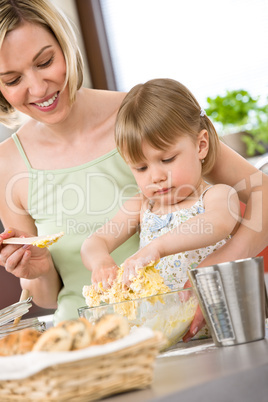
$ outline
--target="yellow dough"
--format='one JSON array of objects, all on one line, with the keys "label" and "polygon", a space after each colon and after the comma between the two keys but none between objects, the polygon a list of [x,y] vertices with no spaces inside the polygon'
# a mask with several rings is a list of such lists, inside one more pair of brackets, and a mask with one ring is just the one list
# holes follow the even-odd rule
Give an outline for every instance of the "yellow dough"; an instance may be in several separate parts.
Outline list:
[{"label": "yellow dough", "polygon": [[98,285],[98,291],[96,291],[93,285],[83,287],[83,296],[85,297],[86,303],[89,307],[97,306],[102,302],[108,303],[108,304],[150,296],[163,293],[170,292],[170,288],[164,284],[164,281],[155,266],[159,262],[152,262],[147,266],[137,270],[137,276],[132,278],[131,286],[127,289],[122,282],[124,268],[122,265],[118,271],[117,277],[110,289],[104,289],[101,282]]},{"label": "yellow dough", "polygon": [[52,235],[47,235],[46,237],[38,239],[31,244],[40,248],[43,248],[48,247],[59,240],[64,234],[64,232],[60,232],[60,233]]}]

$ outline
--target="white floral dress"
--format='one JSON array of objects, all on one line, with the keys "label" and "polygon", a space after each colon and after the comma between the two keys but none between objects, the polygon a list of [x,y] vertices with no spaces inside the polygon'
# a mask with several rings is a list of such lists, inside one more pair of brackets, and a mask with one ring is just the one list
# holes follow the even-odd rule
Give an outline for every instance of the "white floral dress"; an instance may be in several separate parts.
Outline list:
[{"label": "white floral dress", "polygon": [[[222,240],[213,245],[199,249],[179,253],[162,258],[156,267],[164,279],[166,285],[170,287],[171,290],[182,289],[188,278],[187,272],[192,269],[198,266],[204,258],[225,244],[230,237]],[[145,211],[142,219],[140,233],[140,248],[142,248],[148,244],[154,239],[161,236],[176,227],[179,229],[179,225],[193,217],[204,212],[203,196],[212,186],[204,191],[197,202],[189,208],[176,211],[169,214],[161,215],[155,215],[149,208]],[[201,230],[205,233],[210,228],[202,227],[202,221],[201,223],[201,227],[191,228],[194,230]]]}]

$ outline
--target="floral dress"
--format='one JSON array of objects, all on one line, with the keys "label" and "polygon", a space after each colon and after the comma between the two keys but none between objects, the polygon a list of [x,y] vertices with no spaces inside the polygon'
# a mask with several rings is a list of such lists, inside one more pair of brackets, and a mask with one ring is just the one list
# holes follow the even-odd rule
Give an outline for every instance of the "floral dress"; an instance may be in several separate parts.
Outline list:
[{"label": "floral dress", "polygon": [[[171,290],[182,289],[188,278],[187,272],[196,267],[210,254],[225,244],[230,237],[229,237],[220,241],[213,245],[195,250],[186,251],[172,255],[167,256],[162,258],[156,267],[164,279],[165,283]],[[176,227],[177,227],[179,231],[179,226],[183,223],[197,215],[204,213],[205,209],[204,210],[203,196],[212,186],[206,189],[201,195],[199,199],[193,206],[160,216],[153,213],[150,208],[145,211],[143,217],[141,224],[140,237],[140,248],[142,248],[148,244],[154,239],[163,235]],[[204,235],[208,230],[212,230],[212,228],[204,225],[206,224],[200,220],[200,226],[191,226],[192,233],[199,231],[203,231]]]}]

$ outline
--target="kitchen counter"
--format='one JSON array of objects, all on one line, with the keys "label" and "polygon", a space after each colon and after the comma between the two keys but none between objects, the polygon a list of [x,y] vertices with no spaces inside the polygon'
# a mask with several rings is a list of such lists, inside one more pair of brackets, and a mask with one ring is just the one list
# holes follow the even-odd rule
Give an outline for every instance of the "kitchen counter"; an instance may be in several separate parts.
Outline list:
[{"label": "kitchen counter", "polygon": [[202,400],[210,402],[268,402],[268,338],[262,340],[234,346],[216,347],[211,340],[191,341],[187,344],[182,343],[172,351],[160,354],[156,361],[153,384],[149,388],[121,394],[104,399],[108,402],[165,401],[173,401],[196,402]]},{"label": "kitchen counter", "polygon": [[[149,388],[121,394],[105,399],[105,402],[140,402],[144,401],[171,402],[200,402],[200,400],[210,402],[268,402],[268,326],[266,320],[266,339],[234,346],[216,347],[212,339],[196,341],[192,340],[187,344],[180,342],[173,350],[160,354],[156,360],[153,383]],[[268,290],[268,275],[266,272],[265,276],[266,286]]]},{"label": "kitchen counter", "polygon": [[[199,402],[204,400],[208,402],[268,402],[268,327],[266,323],[266,339],[249,343],[234,346],[216,347],[211,339],[196,341],[192,340],[187,344],[181,342],[173,349],[159,355],[156,360],[153,383],[149,388],[127,392],[104,399],[105,402],[141,402],[145,401],[164,402]],[[45,320],[48,328],[52,325],[51,317],[39,317]],[[268,275],[266,272],[265,276],[266,286],[268,290]]]}]

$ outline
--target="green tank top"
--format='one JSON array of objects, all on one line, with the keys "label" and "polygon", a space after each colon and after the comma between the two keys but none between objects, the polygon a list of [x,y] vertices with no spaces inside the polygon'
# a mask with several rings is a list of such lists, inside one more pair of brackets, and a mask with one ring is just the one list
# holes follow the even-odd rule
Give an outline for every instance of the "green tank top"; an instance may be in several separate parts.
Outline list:
[{"label": "green tank top", "polygon": [[[136,182],[129,168],[115,149],[103,156],[82,165],[70,168],[53,170],[38,170],[32,168],[17,135],[13,133],[12,137],[23,159],[29,174],[28,211],[34,220],[38,231],[38,235],[46,235],[64,231],[65,235],[56,243],[49,247],[56,268],[62,278],[63,286],[58,296],[58,307],[54,315],[54,323],[56,324],[61,321],[78,317],[77,309],[85,305],[85,300],[82,294],[82,286],[91,284],[91,273],[84,267],[80,255],[81,244],[88,236],[110,219],[124,202],[138,191]],[[113,257],[118,265],[138,249],[139,240],[138,234],[133,236],[113,253]],[[115,237],[120,229],[115,228]]]}]

